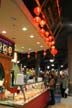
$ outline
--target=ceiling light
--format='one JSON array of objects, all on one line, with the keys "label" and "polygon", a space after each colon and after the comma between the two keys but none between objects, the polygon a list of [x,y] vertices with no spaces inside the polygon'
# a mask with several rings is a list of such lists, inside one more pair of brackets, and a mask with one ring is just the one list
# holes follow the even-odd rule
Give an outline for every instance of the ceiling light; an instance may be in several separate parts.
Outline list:
[{"label": "ceiling light", "polygon": [[4,30],[1,32],[4,34],[8,33]]},{"label": "ceiling light", "polygon": [[21,48],[24,49],[23,45]]},{"label": "ceiling light", "polygon": [[63,68],[63,65],[59,66],[62,68]]},{"label": "ceiling light", "polygon": [[48,61],[53,62],[54,62],[54,59],[51,59]]},{"label": "ceiling light", "polygon": [[37,42],[37,44],[40,44],[40,42]]},{"label": "ceiling light", "polygon": [[51,64],[51,66],[54,66],[54,64]]},{"label": "ceiling light", "polygon": [[30,51],[33,49],[29,48],[29,52]]},{"label": "ceiling light", "polygon": [[25,27],[22,28],[23,31],[27,31],[27,28]]},{"label": "ceiling light", "polygon": [[34,35],[30,35],[30,38],[34,38]]},{"label": "ceiling light", "polygon": [[42,44],[40,47],[43,48]]},{"label": "ceiling light", "polygon": [[50,66],[47,66],[47,69],[50,69]]},{"label": "ceiling light", "polygon": [[24,69],[25,68],[28,66],[24,65]]}]

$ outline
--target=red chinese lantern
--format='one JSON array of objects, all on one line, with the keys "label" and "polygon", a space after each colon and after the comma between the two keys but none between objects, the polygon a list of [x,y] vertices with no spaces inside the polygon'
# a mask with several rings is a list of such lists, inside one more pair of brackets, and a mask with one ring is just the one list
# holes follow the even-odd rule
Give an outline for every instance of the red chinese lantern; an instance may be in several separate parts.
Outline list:
[{"label": "red chinese lantern", "polygon": [[52,46],[52,42],[48,42],[48,46],[51,47]]},{"label": "red chinese lantern", "polygon": [[48,42],[49,40],[48,36],[46,39],[45,37],[45,41]]},{"label": "red chinese lantern", "polygon": [[45,30],[43,29],[44,28],[40,29],[40,34],[43,35],[45,34]]},{"label": "red chinese lantern", "polygon": [[28,58],[30,58],[30,52],[28,52],[27,57]]},{"label": "red chinese lantern", "polygon": [[56,48],[52,48],[51,51],[50,51],[53,56],[55,56],[58,52],[58,51]]},{"label": "red chinese lantern", "polygon": [[34,12],[37,16],[38,15],[41,13],[41,8],[38,6],[34,8]]},{"label": "red chinese lantern", "polygon": [[49,41],[51,41],[55,38],[52,36],[47,37],[49,38]]},{"label": "red chinese lantern", "polygon": [[42,19],[38,16],[37,15],[34,19],[34,22],[39,24],[41,20]]},{"label": "red chinese lantern", "polygon": [[55,43],[54,39],[51,43],[51,46],[54,46]]},{"label": "red chinese lantern", "polygon": [[50,36],[49,35],[49,32],[47,30],[45,33],[46,37]]},{"label": "red chinese lantern", "polygon": [[40,26],[43,27],[44,27],[44,26],[46,22],[45,20],[41,20],[40,22]]},{"label": "red chinese lantern", "polygon": [[46,56],[46,50],[44,50],[43,55],[44,56]]}]

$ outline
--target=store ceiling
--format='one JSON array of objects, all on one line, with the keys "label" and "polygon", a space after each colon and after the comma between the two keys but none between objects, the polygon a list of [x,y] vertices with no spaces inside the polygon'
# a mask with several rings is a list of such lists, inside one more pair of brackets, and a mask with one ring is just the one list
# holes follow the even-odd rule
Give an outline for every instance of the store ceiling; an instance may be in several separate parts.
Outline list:
[{"label": "store ceiling", "polygon": [[[8,32],[5,34],[4,35],[15,42],[16,44],[15,50],[21,52],[25,53],[26,52],[30,51],[31,52],[38,51],[43,49],[47,49],[48,48],[47,46],[42,39],[38,32],[36,28],[30,21],[26,15],[24,11],[28,12],[27,11],[22,1],[23,0],[1,0],[0,13],[0,33],[4,30]],[[22,28],[25,27],[27,28],[27,31],[22,31]],[[30,38],[30,35],[34,35],[34,38]],[[37,42],[40,42],[40,44],[37,44]]]},{"label": "store ceiling", "polygon": [[[34,25],[33,21],[32,20],[32,13],[28,12],[31,11],[36,4],[33,3],[38,0],[33,1],[35,0],[1,0],[0,13],[0,32],[1,34],[2,30],[6,30],[8,32],[5,34],[3,34],[7,37],[12,40],[16,43],[16,47],[15,45],[16,50],[23,53],[28,52],[28,51],[33,52],[41,50],[48,49],[48,47],[43,40],[40,35],[38,29],[39,29],[38,26]],[[59,2],[61,13],[61,18],[62,28],[58,35],[57,34],[56,41],[56,47],[57,47],[59,52],[56,57],[57,62],[61,65],[62,64],[66,64],[66,67],[68,63],[67,60],[67,54],[68,56],[67,51],[68,51],[67,44],[67,38],[70,32],[71,34],[72,30],[72,13],[70,13],[72,9],[71,3],[72,5],[72,0],[59,0]],[[39,0],[41,5],[42,5],[44,1],[48,1],[46,0]],[[31,9],[30,11],[27,7],[27,6],[32,4]],[[25,27],[27,28],[27,31],[22,31],[22,28]],[[34,35],[34,38],[31,39],[29,36],[31,35]],[[24,2],[28,2],[25,6]],[[40,40],[40,44],[37,44],[37,42],[39,42]],[[49,59],[49,54],[48,57]],[[46,60],[45,61],[46,63]]]}]

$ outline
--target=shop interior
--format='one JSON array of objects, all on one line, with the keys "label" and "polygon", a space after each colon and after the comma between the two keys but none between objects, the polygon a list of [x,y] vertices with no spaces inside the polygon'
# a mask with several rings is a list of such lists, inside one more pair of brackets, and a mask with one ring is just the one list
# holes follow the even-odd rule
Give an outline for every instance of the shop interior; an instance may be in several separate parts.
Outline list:
[{"label": "shop interior", "polygon": [[[58,77],[58,87],[59,85],[59,76],[62,74],[69,76],[68,69],[68,36],[71,35],[72,30],[72,26],[71,19],[72,18],[71,13],[68,12],[71,10],[71,0],[69,2],[66,0],[65,1],[61,0],[0,0],[0,51],[0,105],[9,106],[9,107],[18,108],[27,108],[32,107],[37,108],[45,108],[49,100],[49,96],[50,94],[49,90],[50,88],[47,83],[46,87],[44,83],[44,78],[45,72],[48,76],[52,70]],[[38,105],[35,104],[38,102]]]}]

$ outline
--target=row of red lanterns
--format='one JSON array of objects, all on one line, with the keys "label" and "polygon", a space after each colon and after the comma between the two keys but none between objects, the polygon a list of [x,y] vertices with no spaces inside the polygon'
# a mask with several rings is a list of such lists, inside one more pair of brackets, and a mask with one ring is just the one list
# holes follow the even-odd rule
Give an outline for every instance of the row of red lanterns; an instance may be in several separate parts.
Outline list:
[{"label": "row of red lanterns", "polygon": [[[58,52],[58,51],[55,47],[51,47],[53,48],[50,50],[50,52],[54,57]],[[44,49],[43,54],[43,56],[46,56],[47,55],[47,51],[48,50]],[[30,52],[27,53],[27,58],[30,58]],[[35,58],[37,58],[37,52],[35,52]]]},{"label": "row of red lanterns", "polygon": [[[42,19],[38,16],[41,14],[41,7],[38,6],[34,8],[34,12],[36,16],[34,19],[35,22],[41,26],[41,28],[39,32],[40,32],[40,34],[44,40],[46,44],[47,44],[50,49],[51,54],[54,56],[58,53],[58,51],[55,47],[55,40],[53,36],[51,36],[49,32],[44,30],[44,28],[43,28],[46,23],[45,19],[40,20]],[[46,51],[45,49],[43,55],[46,56]]]},{"label": "row of red lanterns", "polygon": [[42,26],[43,28],[46,23],[46,21],[45,20],[40,18],[39,16],[41,12],[41,7],[38,6],[34,8],[34,12],[36,16],[34,19],[35,23],[40,24],[41,28]]}]

